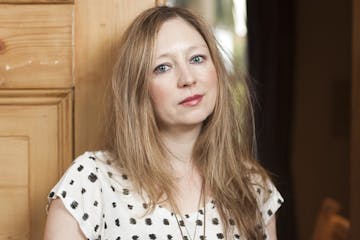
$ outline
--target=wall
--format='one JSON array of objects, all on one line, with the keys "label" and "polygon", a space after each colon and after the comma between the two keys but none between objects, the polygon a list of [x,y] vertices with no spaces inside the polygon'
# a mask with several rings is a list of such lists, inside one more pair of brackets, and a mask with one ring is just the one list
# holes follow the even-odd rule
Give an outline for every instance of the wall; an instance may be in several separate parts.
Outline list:
[{"label": "wall", "polygon": [[348,217],[349,185],[349,118],[351,59],[351,1],[322,0],[316,1],[297,0],[295,5],[296,19],[296,29],[294,87],[294,117],[292,149],[292,166],[296,199],[296,211],[298,227],[299,239],[309,239],[313,230],[317,212],[324,197],[331,197],[340,202],[344,208],[342,214]]}]

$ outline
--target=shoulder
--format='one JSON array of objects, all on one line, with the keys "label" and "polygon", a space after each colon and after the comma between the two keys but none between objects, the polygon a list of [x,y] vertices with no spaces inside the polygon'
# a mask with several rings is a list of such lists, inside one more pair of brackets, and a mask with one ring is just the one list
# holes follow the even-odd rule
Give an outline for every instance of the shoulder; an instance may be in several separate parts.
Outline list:
[{"label": "shoulder", "polygon": [[104,192],[107,188],[111,189],[109,182],[113,174],[118,173],[114,165],[111,155],[104,151],[97,151],[95,152],[86,152],[77,157],[58,182],[49,193],[48,200],[48,207],[54,198],[61,200],[65,208],[78,223],[85,236],[89,238],[97,238],[101,224],[100,220],[104,210],[103,204]]},{"label": "shoulder", "polygon": [[110,152],[106,151],[87,151],[80,155],[74,160],[72,164],[67,170],[63,176],[73,176],[78,178],[83,181],[89,181],[94,183],[100,180],[100,182],[105,183],[111,179],[120,177],[124,178],[124,171],[120,168],[118,163],[114,157]]},{"label": "shoulder", "polygon": [[44,234],[44,240],[67,239],[81,239],[85,240],[86,238],[80,230],[76,221],[69,213],[60,199],[55,199],[51,204],[47,218]]},{"label": "shoulder", "polygon": [[[77,164],[78,166],[82,165],[82,167],[87,167],[93,170],[98,171],[99,169],[108,168],[105,166],[109,165],[116,164],[116,163],[113,156],[110,152],[106,151],[87,151],[80,155],[74,160],[72,165],[76,165]],[[80,169],[82,169],[81,166]]]},{"label": "shoulder", "polygon": [[269,178],[265,178],[258,174],[253,174],[251,177],[251,181],[253,188],[258,204],[259,209],[262,215],[265,225],[267,225],[269,221],[275,214],[282,204],[283,204],[284,200],[280,193],[273,183]]}]

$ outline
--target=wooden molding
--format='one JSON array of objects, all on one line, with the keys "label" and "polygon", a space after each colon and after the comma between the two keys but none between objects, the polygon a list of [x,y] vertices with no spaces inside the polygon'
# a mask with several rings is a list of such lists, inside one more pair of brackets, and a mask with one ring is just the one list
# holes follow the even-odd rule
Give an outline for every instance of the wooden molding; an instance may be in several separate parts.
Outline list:
[{"label": "wooden molding", "polygon": [[[1,144],[0,151],[0,164],[6,165],[11,174],[0,175],[0,203],[5,209],[0,208],[3,213],[10,203],[17,217],[10,221],[8,215],[0,215],[0,235],[8,239],[42,239],[43,229],[46,217],[45,213],[46,197],[48,193],[73,160],[73,132],[72,116],[73,94],[71,89],[67,90],[0,90],[0,140]],[[23,201],[16,201],[20,196]],[[18,170],[24,166],[23,171]]]},{"label": "wooden molding", "polygon": [[72,141],[73,142],[72,130],[73,114],[72,106],[73,102],[73,91],[70,89],[37,90],[0,90],[0,107],[7,105],[20,106],[55,105],[58,109],[58,124],[59,134],[58,138],[59,142],[59,152],[58,159],[60,159],[59,166],[58,178],[62,175],[74,158]]}]

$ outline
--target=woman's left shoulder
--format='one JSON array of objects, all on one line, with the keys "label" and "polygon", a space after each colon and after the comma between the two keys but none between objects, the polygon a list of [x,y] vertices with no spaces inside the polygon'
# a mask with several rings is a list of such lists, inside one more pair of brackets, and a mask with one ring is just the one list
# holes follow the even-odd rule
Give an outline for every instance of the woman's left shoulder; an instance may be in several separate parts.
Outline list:
[{"label": "woman's left shoulder", "polygon": [[277,211],[284,202],[284,200],[282,196],[274,184],[269,178],[263,177],[261,175],[257,174],[253,174],[252,177],[252,185],[253,185],[258,203],[259,208],[262,214],[263,219],[265,224],[269,223],[268,222],[271,218]]}]

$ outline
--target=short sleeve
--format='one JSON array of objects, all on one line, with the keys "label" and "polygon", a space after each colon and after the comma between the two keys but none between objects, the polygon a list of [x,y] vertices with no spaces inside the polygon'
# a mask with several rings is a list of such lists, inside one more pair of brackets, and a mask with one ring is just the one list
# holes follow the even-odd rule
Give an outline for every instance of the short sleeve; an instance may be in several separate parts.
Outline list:
[{"label": "short sleeve", "polygon": [[[267,188],[263,188],[257,187],[256,189],[258,196],[258,200],[259,208],[261,212],[265,226],[266,225],[270,219],[276,212],[284,202],[283,198],[272,182],[269,181],[267,184]],[[268,193],[264,192],[268,190]]]},{"label": "short sleeve", "polygon": [[85,236],[89,239],[98,239],[100,232],[102,209],[101,192],[102,192],[100,180],[98,178],[98,170],[95,157],[89,152],[85,152],[84,154],[75,159],[72,165],[68,169],[59,181],[51,191],[48,197],[49,205],[53,199],[57,198],[61,199],[65,207],[76,220]]}]

